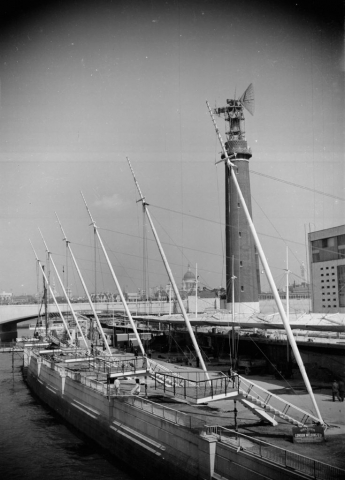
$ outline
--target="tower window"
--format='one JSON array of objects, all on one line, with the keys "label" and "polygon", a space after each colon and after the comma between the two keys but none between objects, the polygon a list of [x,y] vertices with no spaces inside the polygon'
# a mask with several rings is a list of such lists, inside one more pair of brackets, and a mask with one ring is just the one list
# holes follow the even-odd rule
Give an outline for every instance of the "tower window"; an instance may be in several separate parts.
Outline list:
[{"label": "tower window", "polygon": [[244,292],[244,286],[241,286],[241,292]]},{"label": "tower window", "polygon": [[239,208],[240,208],[240,204],[239,201],[237,205],[238,207]]},{"label": "tower window", "polygon": [[239,237],[241,237],[241,232],[239,232]]},{"label": "tower window", "polygon": [[244,262],[240,261],[240,267],[243,267],[243,263]]}]

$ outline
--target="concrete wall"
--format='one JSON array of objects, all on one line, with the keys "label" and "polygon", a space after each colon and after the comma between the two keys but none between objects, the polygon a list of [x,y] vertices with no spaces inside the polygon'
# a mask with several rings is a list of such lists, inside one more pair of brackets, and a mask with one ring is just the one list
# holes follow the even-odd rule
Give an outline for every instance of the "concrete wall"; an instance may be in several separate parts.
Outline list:
[{"label": "concrete wall", "polygon": [[[220,309],[220,299],[217,297],[213,298],[198,298],[197,303],[197,309],[198,313],[200,312],[204,312],[208,309]],[[188,312],[190,313],[194,313],[195,315],[196,307],[196,300],[194,295],[192,296],[188,296]]]}]

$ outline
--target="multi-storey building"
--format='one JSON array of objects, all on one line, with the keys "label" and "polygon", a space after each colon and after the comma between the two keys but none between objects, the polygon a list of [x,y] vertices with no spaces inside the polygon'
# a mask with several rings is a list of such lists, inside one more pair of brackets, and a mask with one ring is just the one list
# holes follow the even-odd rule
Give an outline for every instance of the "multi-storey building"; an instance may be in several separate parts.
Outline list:
[{"label": "multi-storey building", "polygon": [[312,304],[313,312],[318,313],[330,313],[345,312],[345,225],[308,233],[308,243],[312,293]]}]

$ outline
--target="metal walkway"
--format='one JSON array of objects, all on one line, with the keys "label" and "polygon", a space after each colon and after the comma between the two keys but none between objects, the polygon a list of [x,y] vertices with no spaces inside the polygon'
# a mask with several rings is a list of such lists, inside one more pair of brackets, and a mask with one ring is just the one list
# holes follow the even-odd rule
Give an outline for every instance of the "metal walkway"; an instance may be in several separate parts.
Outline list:
[{"label": "metal walkway", "polygon": [[208,372],[209,378],[207,378],[205,372],[194,370],[185,370],[182,372],[176,373],[161,365],[155,362],[150,361],[150,372],[155,381],[155,388],[163,391],[165,395],[179,398],[197,405],[225,399],[238,400],[247,408],[260,418],[270,422],[273,426],[277,425],[276,416],[295,426],[303,426],[311,423],[315,423],[319,424],[319,419],[311,413],[304,410],[296,406],[243,377],[237,374],[230,377],[226,376],[223,372]]}]

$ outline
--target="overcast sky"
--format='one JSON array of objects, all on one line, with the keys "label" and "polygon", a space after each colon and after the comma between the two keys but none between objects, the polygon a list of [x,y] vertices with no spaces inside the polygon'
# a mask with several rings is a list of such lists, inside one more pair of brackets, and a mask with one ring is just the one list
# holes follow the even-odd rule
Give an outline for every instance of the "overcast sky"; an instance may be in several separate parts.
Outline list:
[{"label": "overcast sky", "polygon": [[[95,291],[93,232],[79,191],[84,194],[108,251],[121,285],[130,292],[142,287],[142,215],[137,193],[126,159],[129,155],[179,285],[190,261],[193,271],[197,263],[201,286],[224,286],[224,166],[215,164],[221,150],[205,102],[222,107],[228,98],[239,97],[251,82],[255,87],[256,115],[246,114],[246,136],[254,154],[250,162],[253,218],[279,287],[284,283],[285,251],[289,245],[290,268],[296,275],[292,280],[299,281],[301,262],[306,263],[305,234],[309,229],[316,230],[344,224],[344,102],[343,23],[342,2],[256,1],[72,1],[65,2],[11,2],[11,6],[2,7],[0,41],[0,152],[1,166],[0,189],[1,232],[0,243],[0,290],[19,294],[37,292],[37,273],[31,240],[41,260],[45,262],[45,249],[38,232],[40,227],[62,276],[62,268],[74,295],[83,293],[66,253],[54,212],[59,216],[90,290]],[[148,272],[150,286],[166,285],[167,278],[150,235]],[[114,291],[115,287],[101,253],[97,251],[96,289]],[[302,188],[271,179],[266,175],[306,187]],[[225,125],[221,118],[217,120],[224,139]]]}]

